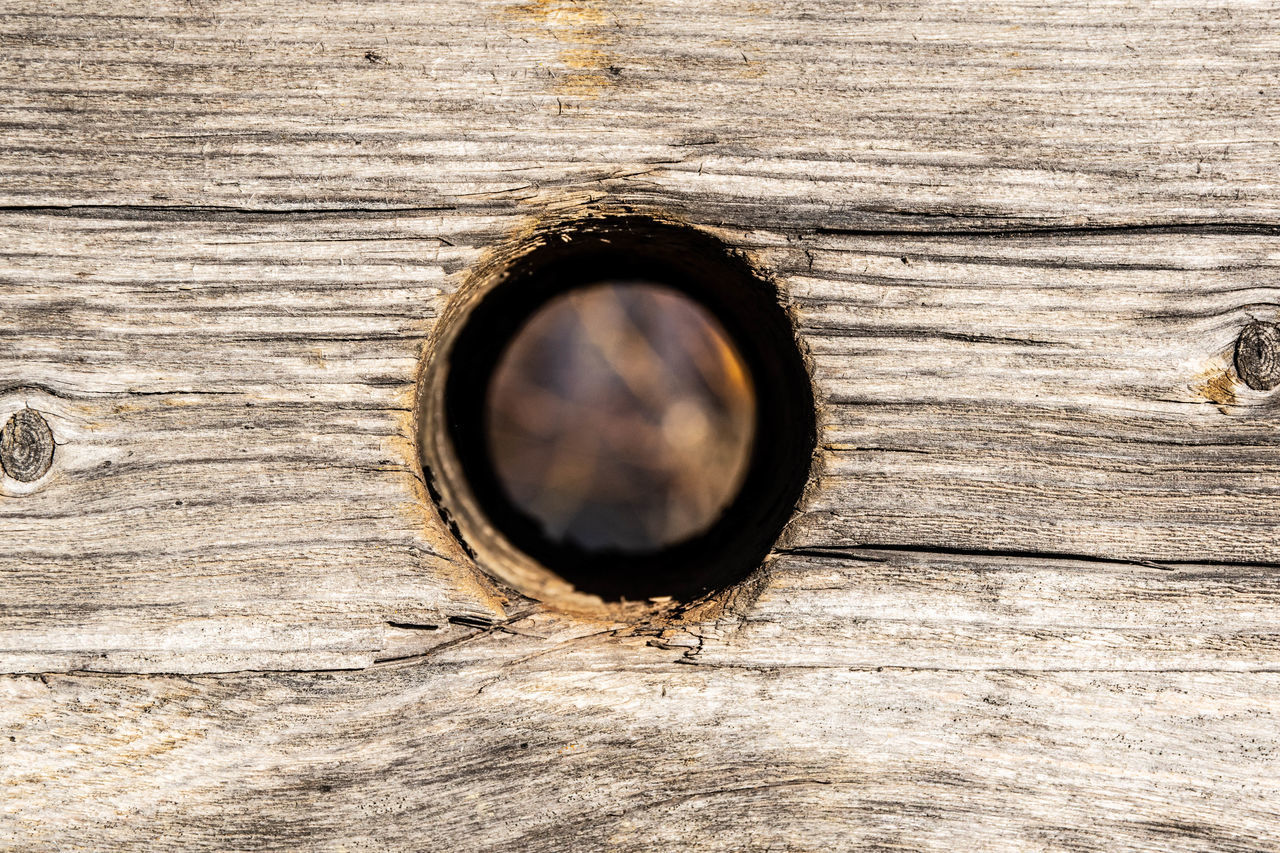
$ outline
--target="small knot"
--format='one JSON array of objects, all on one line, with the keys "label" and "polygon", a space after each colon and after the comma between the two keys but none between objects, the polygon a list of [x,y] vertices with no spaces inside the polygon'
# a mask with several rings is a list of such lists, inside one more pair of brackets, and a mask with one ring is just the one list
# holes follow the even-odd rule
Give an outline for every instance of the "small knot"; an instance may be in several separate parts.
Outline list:
[{"label": "small knot", "polygon": [[33,482],[43,476],[52,465],[55,447],[53,434],[48,424],[38,411],[28,408],[14,413],[0,431],[0,467],[13,479],[23,482]]},{"label": "small knot", "polygon": [[1268,392],[1280,384],[1280,326],[1269,322],[1253,321],[1241,331],[1235,350],[1235,366],[1237,374],[1251,389]]}]

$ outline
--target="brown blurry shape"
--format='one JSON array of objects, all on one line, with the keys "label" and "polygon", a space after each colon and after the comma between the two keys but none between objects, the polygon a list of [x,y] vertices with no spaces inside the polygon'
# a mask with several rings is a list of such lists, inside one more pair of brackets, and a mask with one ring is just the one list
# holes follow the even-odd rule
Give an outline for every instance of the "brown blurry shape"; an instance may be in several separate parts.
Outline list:
[{"label": "brown blurry shape", "polygon": [[746,475],[755,429],[756,405],[753,385],[744,362],[719,323],[704,308],[673,289],[649,283],[609,281],[570,291],[545,304],[518,332],[500,358],[487,392],[486,436],[497,474],[510,501],[541,524],[552,541],[573,543],[590,550],[651,551],[685,540],[710,528],[734,498]]}]

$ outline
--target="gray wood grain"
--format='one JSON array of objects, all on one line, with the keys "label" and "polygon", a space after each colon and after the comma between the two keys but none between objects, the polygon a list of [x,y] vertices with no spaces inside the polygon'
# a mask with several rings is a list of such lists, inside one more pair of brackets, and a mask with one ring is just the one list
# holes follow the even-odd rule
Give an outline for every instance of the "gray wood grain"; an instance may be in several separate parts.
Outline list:
[{"label": "gray wood grain", "polygon": [[698,5],[655,0],[621,5],[598,0],[370,4],[357,2],[192,4],[176,0],[108,8],[69,1],[12,0],[0,28],[5,145],[0,155],[0,199],[14,205],[208,205],[252,210],[333,207],[517,210],[558,203],[568,191],[601,196],[624,190],[708,218],[792,219],[830,227],[907,225],[921,229],[1019,224],[1276,223],[1280,202],[1274,180],[1280,41],[1270,3],[1170,3],[1023,2],[982,5],[966,3],[719,2]]},{"label": "gray wood grain", "polygon": [[692,664],[653,638],[590,634],[581,624],[568,632],[536,618],[510,626],[521,634],[485,633],[424,660],[351,673],[101,677],[78,675],[15,676],[0,684],[0,743],[7,822],[1,832],[15,850],[127,847],[157,850],[420,849],[428,845],[471,850],[651,850],[992,849],[1252,851],[1280,847],[1280,762],[1274,736],[1280,721],[1280,675],[1274,673],[937,671],[921,669]]},{"label": "gray wood grain", "polygon": [[[1280,108],[1280,11],[1268,3],[920,3],[430,2],[417,4],[160,2],[110,7],[14,0],[0,20],[0,421],[38,411],[56,442],[48,473],[0,481],[0,829],[0,849],[850,849],[1277,850],[1280,781],[1280,405],[1268,330],[1280,321]],[[748,584],[672,618],[631,625],[557,615],[494,584],[463,555],[430,508],[415,458],[413,412],[420,357],[450,297],[484,256],[544,220],[628,208],[682,218],[717,235],[778,281],[812,363],[822,431],[813,479],[776,551]]]},{"label": "gray wood grain", "polygon": [[[14,537],[4,556],[7,600],[1,662],[8,670],[202,671],[363,666],[382,655],[389,622],[444,625],[454,616],[502,619],[512,603],[461,555],[429,507],[416,465],[411,412],[419,351],[467,263],[522,222],[321,216],[263,221],[175,222],[162,216],[10,214],[0,233],[10,250],[3,273],[20,285],[0,293],[7,323],[0,414],[30,406],[44,413],[60,445],[53,472],[33,489],[12,481],[0,511]],[[1103,578],[1141,576],[1168,594],[1188,594],[1180,573],[1223,576],[1216,600],[1243,600],[1238,624],[1224,611],[1219,631],[1258,630],[1250,606],[1275,616],[1275,588],[1265,583],[1280,563],[1280,448],[1276,397],[1249,388],[1233,370],[1234,341],[1251,317],[1276,316],[1275,263],[1280,237],[1256,234],[1129,233],[1073,236],[850,236],[720,229],[776,276],[791,300],[812,359],[822,411],[821,451],[811,487],[779,550],[854,555],[868,547],[1023,556],[1028,573],[1077,558],[1123,608],[1141,600],[1131,581],[1106,587]],[[848,593],[865,570],[856,559],[841,568]],[[1044,629],[1033,609],[1022,632]]]}]

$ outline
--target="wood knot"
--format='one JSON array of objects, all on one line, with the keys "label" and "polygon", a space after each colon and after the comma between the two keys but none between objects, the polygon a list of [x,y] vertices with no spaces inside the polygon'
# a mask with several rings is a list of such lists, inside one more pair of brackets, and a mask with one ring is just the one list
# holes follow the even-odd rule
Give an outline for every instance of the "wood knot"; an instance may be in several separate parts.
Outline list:
[{"label": "wood knot", "polygon": [[1236,372],[1249,388],[1260,391],[1270,391],[1280,384],[1280,326],[1269,322],[1253,321],[1242,330],[1236,345],[1234,358]]},{"label": "wood knot", "polygon": [[22,482],[34,482],[44,475],[52,465],[55,446],[52,430],[38,411],[27,408],[14,413],[0,431],[0,466],[9,477]]}]

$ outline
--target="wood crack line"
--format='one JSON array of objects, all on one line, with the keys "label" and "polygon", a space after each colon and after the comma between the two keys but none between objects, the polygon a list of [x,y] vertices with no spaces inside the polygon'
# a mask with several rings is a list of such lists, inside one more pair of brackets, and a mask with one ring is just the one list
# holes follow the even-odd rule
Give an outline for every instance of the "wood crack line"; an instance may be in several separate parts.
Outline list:
[{"label": "wood crack line", "polygon": [[[1117,667],[987,666],[955,667],[900,664],[804,664],[740,663],[729,661],[712,661],[681,658],[671,662],[672,666],[693,666],[711,668],[747,670],[764,673],[783,671],[835,671],[869,673],[935,673],[1016,675],[1030,677],[1059,674],[1107,675],[1148,674],[1160,675],[1197,674],[1243,676],[1280,674],[1280,666],[1200,667]],[[372,666],[361,666],[303,669],[246,669],[209,672],[141,672],[80,669],[12,672],[0,673],[0,679],[96,678],[107,679],[180,679],[193,682],[216,681],[234,677],[304,676],[343,673],[358,674],[367,673],[386,663],[417,661],[428,662],[429,653],[382,661]],[[502,677],[497,676],[481,686],[487,687]],[[626,666],[615,671],[626,671]]]},{"label": "wood crack line", "polygon": [[1150,568],[1171,572],[1186,567],[1280,570],[1280,562],[1255,562],[1181,559],[1157,560],[1111,557],[1078,553],[1007,549],[976,549],[935,545],[908,545],[873,543],[859,545],[839,546],[804,546],[774,549],[771,554],[782,556],[796,556],[838,560],[843,559],[866,562],[887,562],[888,558],[876,558],[876,552],[891,554],[899,553],[926,556],[953,556],[975,558],[992,558],[1025,559],[1041,561],[1081,562]]},{"label": "wood crack line", "polygon": [[[805,232],[822,235],[861,237],[948,236],[1003,237],[1148,233],[1245,234],[1280,236],[1280,224],[1258,220],[1204,219],[1191,220],[1175,218],[1137,222],[1107,222],[1067,224],[1050,220],[1041,223],[1007,224],[1018,219],[1017,213],[988,213],[981,216],[994,224],[942,224],[972,218],[969,214],[946,212],[868,210],[863,212],[869,219],[890,216],[920,223],[897,226],[820,225],[789,222],[778,222],[778,230]],[[418,205],[293,207],[252,207],[224,205],[109,203],[75,203],[67,204],[0,204],[0,213],[96,218],[146,219],[237,220],[300,218],[384,217],[459,211],[459,205],[448,203]],[[840,211],[841,219],[859,215],[860,211]]]},{"label": "wood crack line", "polygon": [[219,220],[244,221],[297,218],[387,217],[420,214],[435,214],[459,210],[455,204],[383,206],[302,207],[259,208],[225,205],[170,205],[114,204],[17,205],[0,205],[0,213],[39,215],[55,217],[110,218],[130,220],[167,219],[200,221]]},{"label": "wood crack line", "polygon": [[[1273,236],[1280,235],[1280,224],[1251,220],[1234,220],[1224,219],[1202,220],[1169,219],[1129,223],[1122,222],[1066,224],[1050,221],[1045,223],[935,226],[915,227],[911,226],[866,228],[860,227],[821,226],[811,229],[815,234],[854,237],[950,236],[1001,237],[1151,234],[1254,235]],[[907,219],[916,218],[925,221],[966,218],[964,214],[874,211],[880,215],[898,216]],[[1015,215],[990,214],[983,217],[998,222],[1003,218],[1014,219]]]}]

